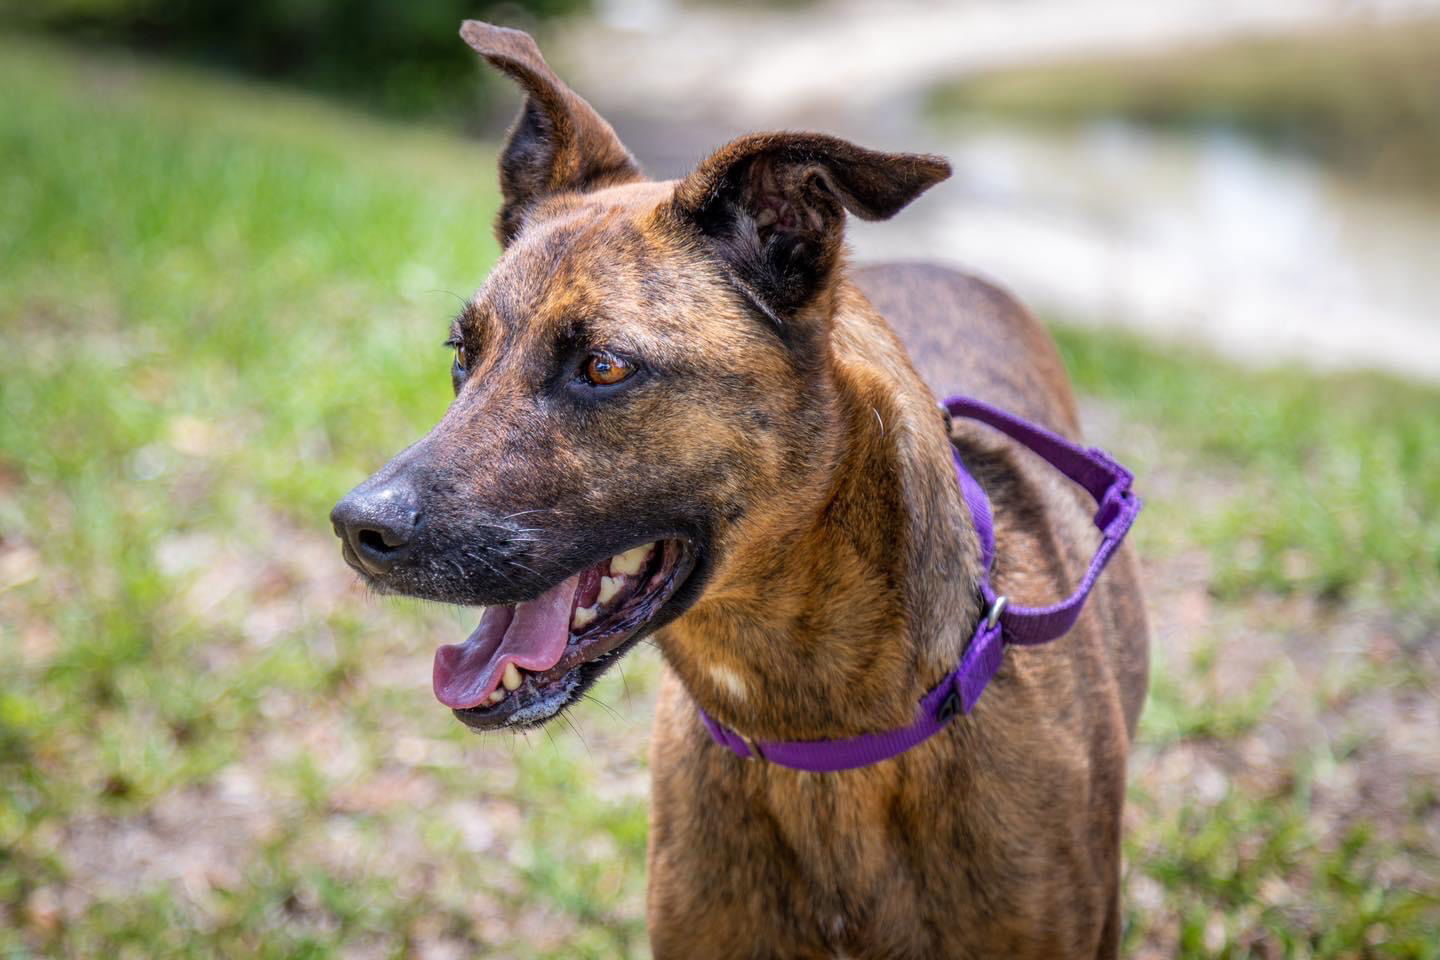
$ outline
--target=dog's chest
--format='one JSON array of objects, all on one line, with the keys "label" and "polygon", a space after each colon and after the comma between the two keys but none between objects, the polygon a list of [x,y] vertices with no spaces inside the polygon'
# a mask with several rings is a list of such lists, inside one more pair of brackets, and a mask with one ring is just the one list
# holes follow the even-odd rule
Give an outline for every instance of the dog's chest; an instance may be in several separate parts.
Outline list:
[{"label": "dog's chest", "polygon": [[833,778],[798,774],[775,778],[766,796],[770,816],[780,831],[782,841],[792,854],[797,875],[795,896],[801,900],[837,957],[866,954],[862,944],[892,940],[897,931],[880,929],[886,925],[883,918],[912,911],[918,892],[910,841],[892,815],[894,798],[889,790],[836,784]]}]

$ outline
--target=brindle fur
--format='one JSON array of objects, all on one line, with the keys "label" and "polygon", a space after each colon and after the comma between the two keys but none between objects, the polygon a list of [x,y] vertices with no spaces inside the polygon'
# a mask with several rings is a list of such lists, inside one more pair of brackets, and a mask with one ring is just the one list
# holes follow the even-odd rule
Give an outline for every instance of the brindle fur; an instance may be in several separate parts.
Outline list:
[{"label": "brindle fur", "polygon": [[[1026,604],[1049,603],[1071,591],[1097,541],[1082,494],[1027,452],[983,427],[958,422],[949,438],[934,395],[958,389],[1078,438],[1076,407],[1051,339],[1021,306],[986,282],[935,266],[899,265],[850,269],[843,248],[844,214],[888,218],[949,170],[938,158],[876,153],[816,134],[754,134],[721,149],[680,182],[647,182],[608,125],[548,70],[528,35],[472,22],[461,32],[476,50],[520,82],[528,98],[502,161],[501,259],[457,323],[471,365],[457,377],[457,401],[434,430],[366,484],[409,484],[425,514],[414,544],[377,587],[463,603],[515,602],[618,550],[662,536],[684,536],[697,550],[696,570],[656,623],[665,667],[654,730],[648,923],[657,958],[884,957],[1111,957],[1119,949],[1119,837],[1127,754],[1147,681],[1147,632],[1131,554],[1117,555],[1071,634],[1047,646],[1013,649],[974,712],[900,757],[849,773],[814,775],[740,758],[710,742],[695,705],[755,740],[838,738],[908,724],[918,699],[956,664],[977,620],[978,542],[951,470],[949,442],[957,443],[994,504],[999,545],[996,588]],[[644,359],[644,381],[605,401],[571,395],[563,381],[586,347],[618,347]]]}]

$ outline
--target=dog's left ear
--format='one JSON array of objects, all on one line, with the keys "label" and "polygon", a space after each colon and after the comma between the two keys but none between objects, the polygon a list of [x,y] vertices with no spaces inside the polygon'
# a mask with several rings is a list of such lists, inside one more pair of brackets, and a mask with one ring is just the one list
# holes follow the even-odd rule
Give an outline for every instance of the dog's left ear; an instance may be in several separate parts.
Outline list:
[{"label": "dog's left ear", "polygon": [[516,81],[527,94],[522,111],[511,131],[500,161],[503,204],[496,221],[496,232],[502,246],[509,244],[519,231],[530,208],[545,197],[561,192],[582,191],[643,179],[641,171],[610,125],[583,99],[562,82],[544,61],[533,38],[524,32],[467,19],[459,30],[462,38],[486,60]]},{"label": "dog's left ear", "polygon": [[875,152],[824,134],[768,133],[745,136],[720,149],[677,185],[673,202],[675,213],[701,230],[745,296],[785,333],[788,321],[823,289],[842,254],[844,213],[848,212],[867,220],[889,219],[928,188],[950,176],[949,162],[937,156]]}]

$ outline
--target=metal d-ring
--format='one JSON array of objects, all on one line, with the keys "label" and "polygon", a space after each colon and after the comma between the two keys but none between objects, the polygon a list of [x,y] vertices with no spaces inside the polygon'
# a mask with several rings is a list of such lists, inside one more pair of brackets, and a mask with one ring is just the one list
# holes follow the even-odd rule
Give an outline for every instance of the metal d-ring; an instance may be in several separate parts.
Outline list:
[{"label": "metal d-ring", "polygon": [[986,616],[986,623],[987,629],[994,629],[998,622],[1001,615],[1005,609],[1008,603],[1008,598],[1002,595],[997,597],[991,606]]}]

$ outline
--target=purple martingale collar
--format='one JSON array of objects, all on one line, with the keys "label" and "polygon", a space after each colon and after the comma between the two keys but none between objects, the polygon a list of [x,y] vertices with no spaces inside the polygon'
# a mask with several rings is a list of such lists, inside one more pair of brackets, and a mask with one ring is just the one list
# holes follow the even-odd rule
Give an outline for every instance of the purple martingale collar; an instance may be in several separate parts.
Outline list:
[{"label": "purple martingale collar", "polygon": [[996,552],[990,501],[952,446],[955,473],[980,541],[983,567],[978,587],[985,614],[980,621],[958,667],[920,701],[916,721],[906,727],[839,740],[753,742],[717,722],[700,708],[700,715],[714,740],[743,758],[757,757],[782,766],[806,772],[834,772],[862,767],[896,756],[939,732],[958,713],[969,713],[1001,664],[1005,644],[1035,645],[1055,640],[1071,629],[1096,581],[1125,536],[1142,507],[1142,500],[1131,491],[1132,474],[1098,448],[1083,448],[1047,430],[990,405],[962,396],[951,397],[941,405],[951,416],[977,419],[1012,437],[1081,486],[1100,504],[1093,521],[1104,537],[1077,590],[1062,602],[1039,608],[1021,607],[996,594],[988,578]]}]

